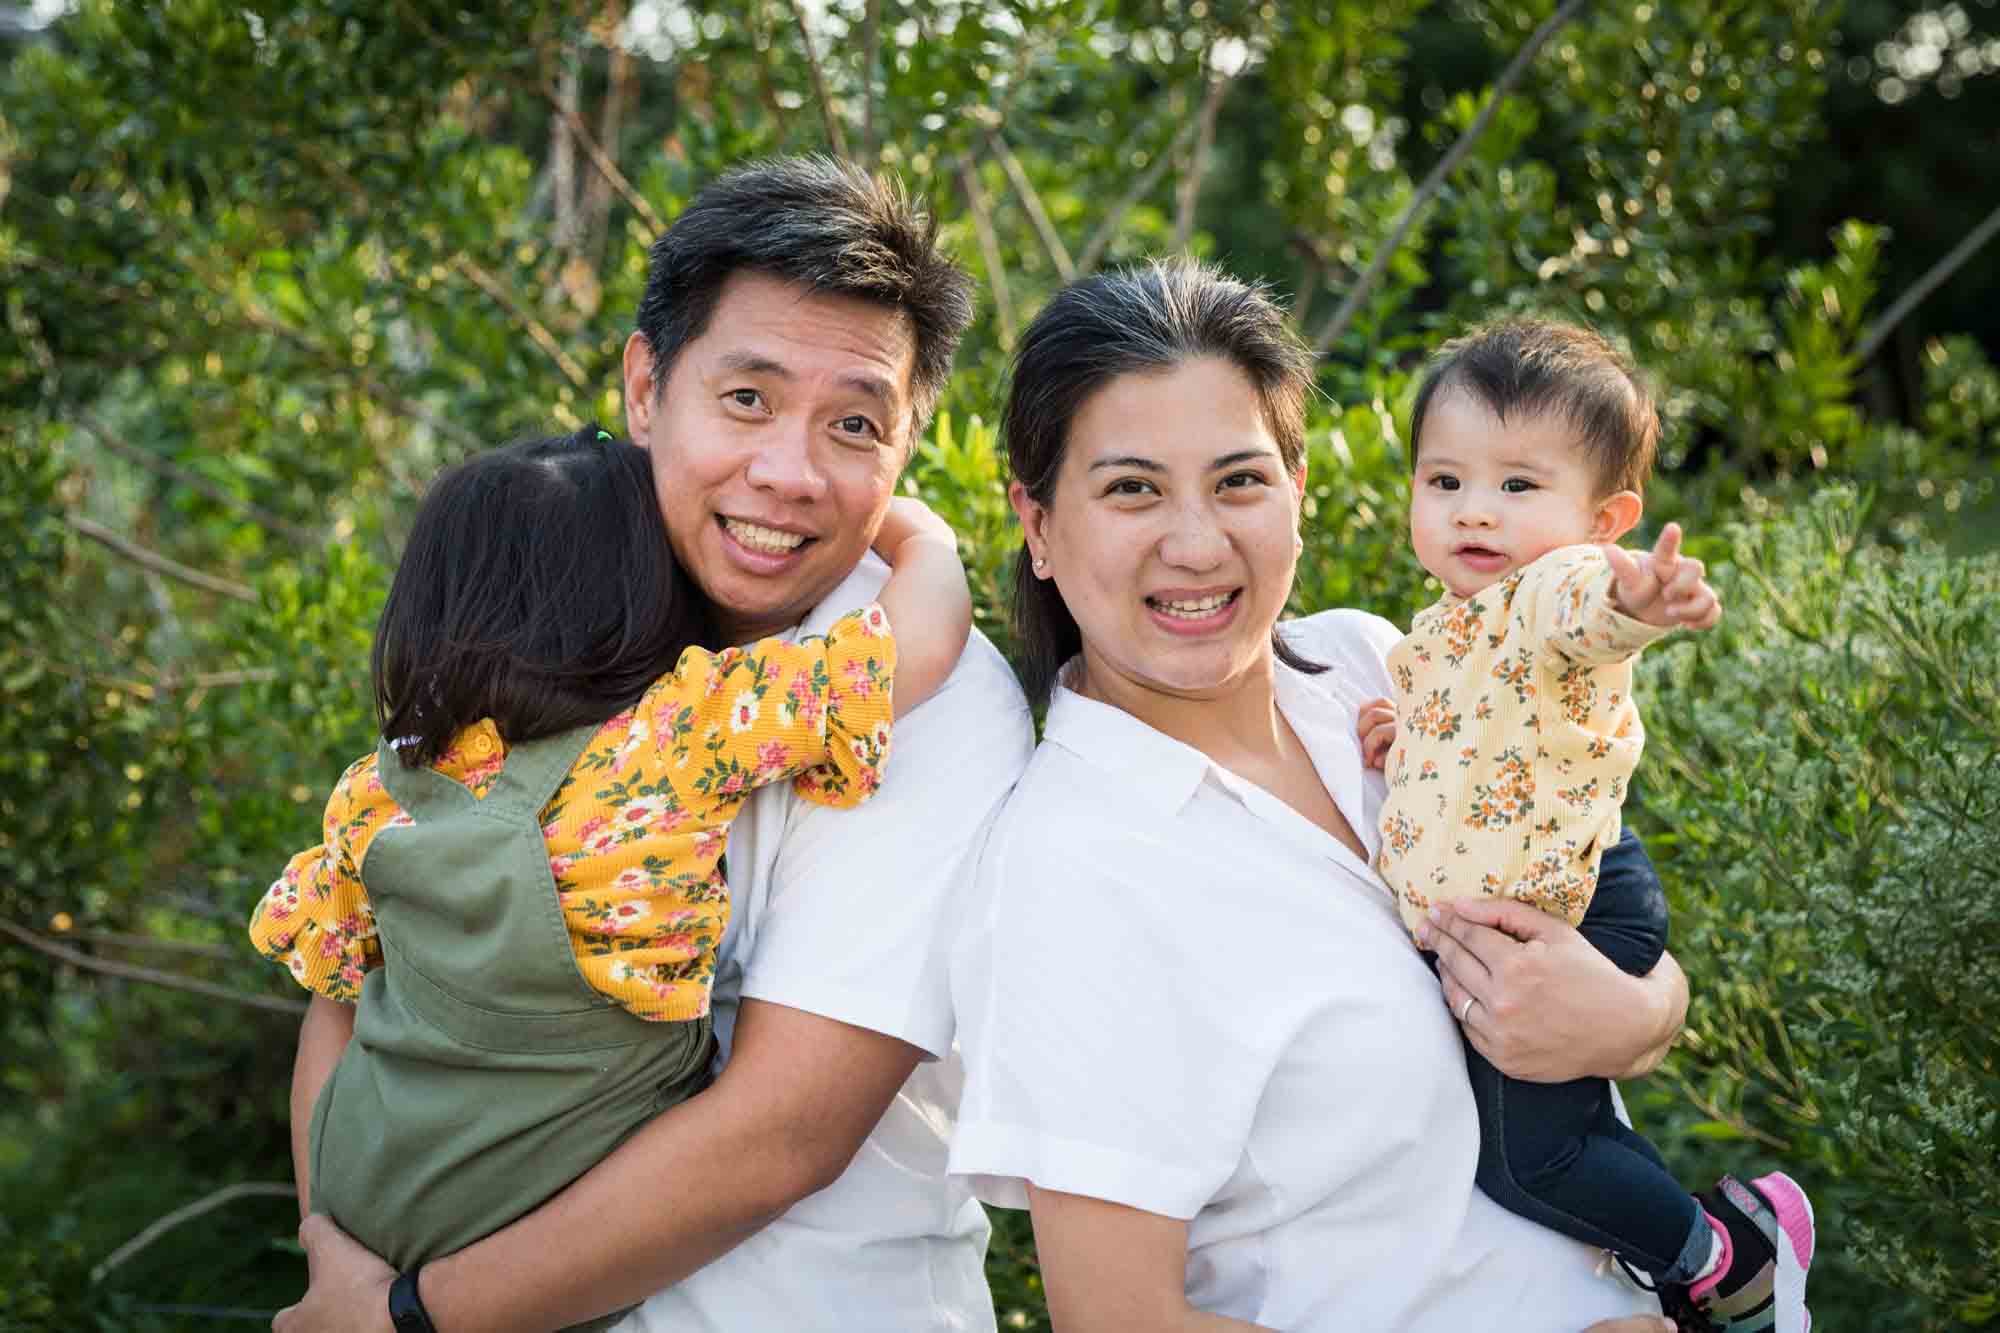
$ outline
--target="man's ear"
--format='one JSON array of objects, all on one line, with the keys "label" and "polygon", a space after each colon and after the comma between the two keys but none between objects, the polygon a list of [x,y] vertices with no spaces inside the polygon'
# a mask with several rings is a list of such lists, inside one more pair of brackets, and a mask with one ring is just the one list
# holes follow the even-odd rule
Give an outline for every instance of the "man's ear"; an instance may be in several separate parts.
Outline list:
[{"label": "man's ear", "polygon": [[[1017,516],[1026,539],[1031,561],[1045,561],[1047,557],[1046,532],[1047,508],[1032,497],[1022,483],[1016,479],[1008,485],[1008,499]],[[1047,569],[1036,570],[1037,577],[1048,577]]]},{"label": "man's ear", "polygon": [[622,380],[629,439],[642,447],[649,446],[651,417],[658,397],[654,382],[655,359],[650,344],[643,333],[634,331],[624,346]]},{"label": "man's ear", "polygon": [[1594,542],[1615,542],[1635,527],[1643,511],[1643,501],[1635,491],[1621,490],[1599,501],[1593,519],[1590,539]]}]

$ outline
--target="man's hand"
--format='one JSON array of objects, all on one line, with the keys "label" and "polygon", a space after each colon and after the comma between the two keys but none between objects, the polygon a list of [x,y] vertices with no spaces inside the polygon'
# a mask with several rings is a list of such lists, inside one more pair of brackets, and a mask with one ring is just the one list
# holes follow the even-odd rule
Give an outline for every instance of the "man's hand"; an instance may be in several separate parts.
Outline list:
[{"label": "man's hand", "polygon": [[1393,702],[1386,698],[1377,698],[1364,706],[1358,716],[1357,729],[1365,767],[1381,770],[1397,736],[1396,712]]},{"label": "man's hand", "polygon": [[1678,524],[1668,523],[1651,553],[1632,553],[1612,543],[1602,547],[1612,570],[1613,601],[1618,612],[1655,627],[1706,630],[1716,624],[1722,612],[1718,597],[1706,580],[1702,561],[1680,553],[1682,533]]},{"label": "man's hand", "polygon": [[397,1274],[388,1264],[358,1243],[323,1214],[308,1215],[299,1228],[299,1240],[306,1252],[309,1288],[299,1303],[278,1312],[272,1323],[273,1333],[394,1333],[388,1312],[388,1292]]},{"label": "man's hand", "polygon": [[1630,978],[1565,922],[1518,901],[1501,898],[1455,900],[1440,907],[1420,933],[1423,943],[1438,954],[1445,1004],[1460,1020],[1470,1043],[1503,1073],[1529,1082],[1558,1082],[1585,1077],[1630,1078],[1653,1067],[1680,1027],[1675,1002],[1678,969],[1668,955],[1648,978]]}]

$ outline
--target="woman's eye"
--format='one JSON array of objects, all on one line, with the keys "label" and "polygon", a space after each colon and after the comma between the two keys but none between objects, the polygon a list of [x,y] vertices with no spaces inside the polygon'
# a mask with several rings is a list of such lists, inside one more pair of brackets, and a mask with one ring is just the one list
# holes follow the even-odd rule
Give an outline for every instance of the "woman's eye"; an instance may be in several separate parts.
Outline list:
[{"label": "woman's eye", "polygon": [[1524,478],[1515,477],[1506,479],[1502,485],[1503,492],[1517,494],[1526,492],[1536,488],[1534,483]]},{"label": "woman's eye", "polygon": [[1260,474],[1253,472],[1240,472],[1225,477],[1220,484],[1220,489],[1231,490],[1240,490],[1255,486],[1267,485],[1266,479]]},{"label": "woman's eye", "polygon": [[1118,496],[1142,496],[1150,493],[1152,489],[1149,483],[1136,478],[1126,478],[1113,482],[1107,489],[1106,494]]}]

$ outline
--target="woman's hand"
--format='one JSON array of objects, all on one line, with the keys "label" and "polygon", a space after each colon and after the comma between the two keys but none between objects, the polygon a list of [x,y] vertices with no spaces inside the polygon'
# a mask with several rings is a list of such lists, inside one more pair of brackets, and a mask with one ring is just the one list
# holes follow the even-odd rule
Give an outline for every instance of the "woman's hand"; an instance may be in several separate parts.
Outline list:
[{"label": "woman's hand", "polygon": [[1434,910],[1432,922],[1421,931],[1424,944],[1438,953],[1445,1002],[1476,1049],[1506,1075],[1531,1082],[1558,1082],[1585,1077],[1624,1078],[1640,1076],[1657,1065],[1681,1027],[1687,999],[1685,978],[1669,954],[1645,977],[1627,976],[1564,921],[1517,901],[1498,898],[1456,900]]},{"label": "woman's hand", "polygon": [[346,1234],[324,1214],[312,1214],[303,1221],[298,1234],[308,1262],[308,1290],[299,1303],[278,1312],[271,1325],[275,1333],[394,1333],[388,1312],[388,1292],[397,1274],[389,1265]]}]

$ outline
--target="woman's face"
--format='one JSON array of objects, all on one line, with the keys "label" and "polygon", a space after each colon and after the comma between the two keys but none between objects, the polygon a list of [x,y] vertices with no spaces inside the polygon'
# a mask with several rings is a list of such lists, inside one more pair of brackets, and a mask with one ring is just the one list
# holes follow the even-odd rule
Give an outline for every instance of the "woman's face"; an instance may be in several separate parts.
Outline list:
[{"label": "woman's face", "polygon": [[1037,504],[1017,482],[1010,492],[1041,577],[1054,579],[1080,629],[1090,691],[1103,697],[1133,687],[1179,697],[1212,697],[1270,666],[1272,629],[1289,595],[1299,544],[1297,524],[1304,474],[1288,475],[1250,378],[1226,359],[1201,358],[1165,370],[1124,375],[1094,392],[1074,417],[1050,505]]}]

